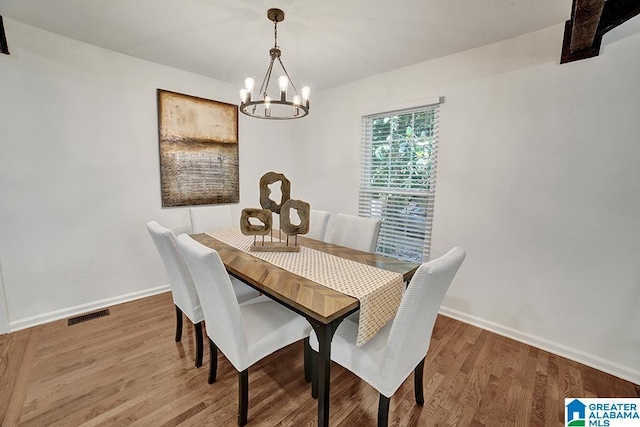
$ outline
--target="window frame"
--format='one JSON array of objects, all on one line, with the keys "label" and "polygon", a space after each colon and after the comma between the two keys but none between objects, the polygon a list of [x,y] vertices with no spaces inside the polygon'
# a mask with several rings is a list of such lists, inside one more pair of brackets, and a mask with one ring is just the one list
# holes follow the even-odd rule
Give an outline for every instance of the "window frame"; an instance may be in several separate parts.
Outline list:
[{"label": "window frame", "polygon": [[[437,170],[439,117],[441,98],[413,106],[405,106],[382,112],[362,114],[361,173],[358,206],[358,215],[366,217],[382,219],[376,252],[385,255],[413,262],[423,262],[430,257]],[[386,118],[404,123],[399,117],[411,115],[411,131],[408,126],[403,137],[401,128],[394,134],[390,123],[390,130],[387,136],[383,133],[374,134],[374,121]],[[374,159],[374,149],[385,145],[389,146],[389,160],[382,158],[378,153]],[[416,127],[415,117],[421,114],[426,118]],[[386,167],[389,171],[389,176],[374,175],[378,173]],[[392,160],[394,149],[399,150],[398,158]],[[410,162],[407,158],[406,147],[410,147]],[[415,150],[416,144],[420,144],[421,154]],[[401,144],[405,144],[404,153],[400,153]],[[413,172],[423,170],[422,174]]]}]

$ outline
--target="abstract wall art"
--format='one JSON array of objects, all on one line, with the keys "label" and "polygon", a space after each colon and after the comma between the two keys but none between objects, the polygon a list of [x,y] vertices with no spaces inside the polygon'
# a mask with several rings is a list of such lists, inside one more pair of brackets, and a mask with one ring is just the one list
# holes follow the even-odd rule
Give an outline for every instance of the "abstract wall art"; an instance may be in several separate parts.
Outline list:
[{"label": "abstract wall art", "polygon": [[238,117],[237,105],[157,89],[158,103],[159,140],[162,207],[216,204],[237,203],[239,199]]}]

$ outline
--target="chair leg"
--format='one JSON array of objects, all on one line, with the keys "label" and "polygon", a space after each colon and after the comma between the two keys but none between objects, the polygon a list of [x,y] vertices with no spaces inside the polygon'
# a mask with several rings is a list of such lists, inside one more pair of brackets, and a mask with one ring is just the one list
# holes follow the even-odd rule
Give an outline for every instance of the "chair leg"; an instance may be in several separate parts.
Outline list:
[{"label": "chair leg", "polygon": [[179,342],[181,341],[182,331],[182,324],[183,318],[181,309],[176,305],[175,307],[176,311],[176,329],[175,342]]},{"label": "chair leg", "polygon": [[423,358],[420,362],[415,369],[414,374],[414,391],[416,403],[421,406],[424,406],[424,402],[423,383],[424,370],[425,358]]},{"label": "chair leg", "polygon": [[378,419],[378,427],[388,427],[388,419],[390,403],[390,398],[380,394],[379,396]]},{"label": "chair leg", "polygon": [[209,372],[208,383],[211,384],[215,382],[217,378],[217,347],[209,337],[210,357],[210,363]]},{"label": "chair leg", "polygon": [[203,358],[203,348],[204,344],[203,341],[203,337],[202,322],[198,322],[200,323],[194,324],[195,328],[196,351],[195,366],[198,367],[202,366]]},{"label": "chair leg", "polygon": [[311,362],[311,354],[312,350],[310,346],[310,340],[307,336],[304,340],[304,378],[307,383],[311,382],[312,369]]},{"label": "chair leg", "polygon": [[239,397],[238,420],[238,426],[242,427],[247,424],[248,416],[248,369],[243,370],[245,371],[239,372],[238,376],[239,382]]}]

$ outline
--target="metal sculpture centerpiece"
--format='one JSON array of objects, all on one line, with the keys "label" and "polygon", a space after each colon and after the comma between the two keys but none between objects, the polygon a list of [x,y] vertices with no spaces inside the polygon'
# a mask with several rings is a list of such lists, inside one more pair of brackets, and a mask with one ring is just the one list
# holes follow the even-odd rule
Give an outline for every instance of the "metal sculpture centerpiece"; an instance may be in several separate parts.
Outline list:
[{"label": "metal sculpture centerpiece", "polygon": [[[260,203],[262,208],[246,208],[242,210],[240,223],[241,233],[254,236],[254,244],[248,249],[251,251],[276,252],[300,252],[297,235],[309,233],[310,204],[306,202],[290,198],[290,182],[282,173],[268,172],[260,178]],[[280,182],[281,201],[277,202],[270,198],[271,191],[269,185]],[[276,242],[273,237],[273,213],[280,215],[279,226],[279,235]],[[291,220],[291,210],[295,210],[300,220],[299,224],[293,224]],[[286,234],[286,241],[282,240],[281,232]],[[259,224],[250,223],[252,218],[257,220]],[[270,241],[264,241],[267,234],[271,237]],[[262,242],[257,241],[257,236],[262,236]],[[294,237],[294,241],[290,245],[290,236]]]},{"label": "metal sculpture centerpiece", "polygon": [[[270,62],[256,99],[252,96],[255,82],[251,77],[245,79],[245,88],[240,90],[241,103],[239,108],[242,113],[255,118],[281,120],[293,119],[305,117],[309,112],[309,103],[310,89],[305,85],[299,94],[281,59],[281,50],[277,41],[277,23],[284,21],[284,11],[274,8],[268,10],[267,15],[268,19],[274,22],[274,46],[270,50]],[[285,74],[278,78],[279,96],[272,98],[268,93],[269,84],[276,60]],[[290,92],[292,96],[290,101],[287,96]],[[291,84],[292,91],[288,90]]]}]

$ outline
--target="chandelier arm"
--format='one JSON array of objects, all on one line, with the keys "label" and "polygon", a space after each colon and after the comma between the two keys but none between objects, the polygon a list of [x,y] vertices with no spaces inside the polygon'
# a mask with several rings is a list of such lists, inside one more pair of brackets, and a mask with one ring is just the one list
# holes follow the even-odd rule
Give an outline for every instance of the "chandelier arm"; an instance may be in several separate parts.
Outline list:
[{"label": "chandelier arm", "polygon": [[261,87],[261,92],[263,92],[263,96],[265,97],[267,96],[268,84],[269,84],[272,71],[274,62],[274,58],[271,58],[269,66]]},{"label": "chandelier arm", "polygon": [[279,57],[277,58],[285,74],[294,90],[296,94],[299,94],[294,84],[282,62],[281,58]]},{"label": "chandelier arm", "polygon": [[[258,93],[262,93],[263,97],[266,96],[266,92],[267,90],[270,77],[273,66],[274,59],[272,58],[269,65],[266,73]],[[257,108],[257,105],[253,105],[253,111],[252,111],[254,114]]]}]

